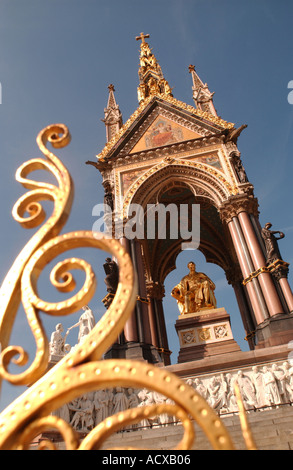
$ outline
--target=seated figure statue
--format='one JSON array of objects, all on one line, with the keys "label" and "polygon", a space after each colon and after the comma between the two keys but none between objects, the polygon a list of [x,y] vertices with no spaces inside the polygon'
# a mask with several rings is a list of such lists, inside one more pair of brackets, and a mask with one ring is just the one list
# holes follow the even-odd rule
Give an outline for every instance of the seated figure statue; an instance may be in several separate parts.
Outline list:
[{"label": "seated figure statue", "polygon": [[203,273],[196,272],[196,267],[194,262],[188,262],[189,274],[183,277],[179,284],[174,287],[171,294],[177,301],[179,310],[181,315],[197,312],[204,308],[217,308],[216,299],[214,294],[215,284],[210,280],[208,276]]}]

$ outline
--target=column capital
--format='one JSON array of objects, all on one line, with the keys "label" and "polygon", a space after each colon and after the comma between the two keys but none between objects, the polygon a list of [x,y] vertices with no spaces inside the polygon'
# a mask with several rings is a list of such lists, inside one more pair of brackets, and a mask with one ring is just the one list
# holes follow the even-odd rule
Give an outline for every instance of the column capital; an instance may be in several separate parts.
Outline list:
[{"label": "column capital", "polygon": [[225,201],[222,204],[219,209],[219,212],[222,222],[225,222],[227,224],[234,218],[232,217],[237,217],[239,213],[243,212],[247,212],[249,214],[254,214],[257,218],[259,214],[258,207],[258,200],[253,195],[243,194],[238,194],[230,197]]},{"label": "column capital", "polygon": [[165,296],[165,290],[164,286],[157,281],[152,281],[148,280],[150,281],[146,281],[146,286],[147,296],[152,298],[161,299]]},{"label": "column capital", "polygon": [[226,270],[226,276],[228,283],[234,287],[237,284],[241,283],[243,280],[243,275],[241,271],[241,269],[239,265],[233,265]]}]

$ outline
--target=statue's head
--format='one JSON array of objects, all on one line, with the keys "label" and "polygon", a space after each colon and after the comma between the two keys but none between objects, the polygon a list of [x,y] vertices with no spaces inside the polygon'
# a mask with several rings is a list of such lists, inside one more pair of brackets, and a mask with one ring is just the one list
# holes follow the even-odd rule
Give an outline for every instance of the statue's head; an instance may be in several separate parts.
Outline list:
[{"label": "statue's head", "polygon": [[187,266],[190,271],[194,272],[196,268],[196,267],[195,263],[191,261],[192,262],[189,262]]}]

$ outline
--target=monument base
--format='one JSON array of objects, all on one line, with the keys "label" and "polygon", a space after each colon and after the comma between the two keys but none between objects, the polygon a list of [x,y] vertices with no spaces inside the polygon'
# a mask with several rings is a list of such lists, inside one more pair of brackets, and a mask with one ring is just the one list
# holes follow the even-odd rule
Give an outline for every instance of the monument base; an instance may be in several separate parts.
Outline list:
[{"label": "monument base", "polygon": [[140,360],[152,363],[158,365],[159,363],[163,363],[162,359],[159,354],[158,350],[154,346],[144,343],[128,342],[124,344],[120,344],[116,343],[112,345],[110,349],[104,354],[104,359],[121,359]]},{"label": "monument base", "polygon": [[236,341],[234,340],[230,324],[230,317],[224,308],[218,308],[214,309],[203,309],[198,312],[182,315],[177,320],[175,326],[179,338],[180,348],[178,359],[178,363],[187,362],[195,360],[203,359],[207,357],[223,354],[239,352],[240,348]]},{"label": "monument base", "polygon": [[293,313],[288,314],[282,314],[276,315],[264,321],[264,322],[257,326],[256,331],[257,344],[256,349],[286,344],[293,340]]}]

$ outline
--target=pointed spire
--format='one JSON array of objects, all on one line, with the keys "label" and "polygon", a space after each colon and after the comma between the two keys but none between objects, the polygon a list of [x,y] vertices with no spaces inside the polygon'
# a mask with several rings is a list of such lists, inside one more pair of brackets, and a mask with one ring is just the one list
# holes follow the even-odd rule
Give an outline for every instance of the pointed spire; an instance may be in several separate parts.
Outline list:
[{"label": "pointed spire", "polygon": [[145,40],[145,38],[149,38],[149,34],[140,33],[140,36],[136,36],[136,40],[141,40],[140,49],[140,67],[138,72],[139,76],[140,84],[138,88],[138,98],[139,102],[141,102],[148,97],[152,95],[156,95],[165,94],[172,96],[172,90],[169,85],[167,81],[164,77],[160,66],[157,61],[149,45]]},{"label": "pointed spire", "polygon": [[112,139],[122,126],[123,124],[122,115],[120,111],[119,106],[117,105],[114,93],[115,90],[113,84],[108,85],[109,94],[108,99],[107,106],[104,110],[104,114],[105,116],[103,120],[102,120],[105,124],[106,128],[106,132],[107,142]]},{"label": "pointed spire", "polygon": [[193,94],[193,98],[196,106],[196,108],[213,115],[218,116],[215,108],[213,103],[213,99],[214,91],[212,94],[209,90],[208,85],[203,83],[197,74],[195,70],[195,65],[189,65],[189,71],[192,76],[193,87],[192,85]]}]

